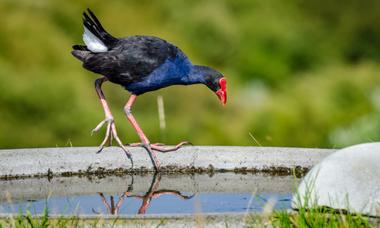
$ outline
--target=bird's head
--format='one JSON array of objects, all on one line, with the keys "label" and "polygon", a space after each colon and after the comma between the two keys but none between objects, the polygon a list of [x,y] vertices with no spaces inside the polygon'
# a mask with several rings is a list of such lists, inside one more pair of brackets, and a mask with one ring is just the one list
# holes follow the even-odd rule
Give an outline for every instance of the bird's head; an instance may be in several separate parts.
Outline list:
[{"label": "bird's head", "polygon": [[226,77],[225,77],[219,72],[210,68],[205,76],[205,80],[204,84],[216,94],[220,100],[223,105],[225,105],[227,101],[227,88],[226,86],[227,82]]},{"label": "bird's head", "polygon": [[227,82],[226,78],[219,72],[207,66],[193,65],[192,70],[189,75],[188,80],[189,80],[188,84],[196,84],[200,83],[205,85],[217,95],[223,105],[225,105],[227,101],[227,90],[226,86]]}]

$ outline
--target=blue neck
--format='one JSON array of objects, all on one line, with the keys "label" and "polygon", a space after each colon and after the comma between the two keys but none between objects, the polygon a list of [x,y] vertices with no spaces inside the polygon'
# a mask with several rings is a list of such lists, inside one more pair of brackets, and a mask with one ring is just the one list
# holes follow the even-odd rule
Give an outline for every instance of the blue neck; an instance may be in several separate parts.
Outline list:
[{"label": "blue neck", "polygon": [[204,70],[204,66],[192,65],[190,70],[187,76],[187,77],[184,78],[184,82],[188,85],[193,84],[203,84],[205,83]]},{"label": "blue neck", "polygon": [[163,64],[151,73],[141,81],[130,83],[125,86],[126,89],[132,93],[138,95],[151,91],[173,85],[182,85],[201,84],[205,84],[205,77],[208,73],[207,74],[208,67],[193,65],[183,54],[179,53],[174,59],[170,59],[166,60]]}]

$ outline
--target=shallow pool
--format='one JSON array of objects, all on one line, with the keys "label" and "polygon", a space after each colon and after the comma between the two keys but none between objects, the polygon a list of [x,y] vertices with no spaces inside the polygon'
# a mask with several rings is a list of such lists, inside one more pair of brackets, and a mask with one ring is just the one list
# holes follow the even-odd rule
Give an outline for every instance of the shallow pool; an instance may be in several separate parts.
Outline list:
[{"label": "shallow pool", "polygon": [[212,175],[204,174],[182,175],[167,175],[161,174],[138,176],[127,175],[123,176],[87,177],[59,177],[50,179],[44,178],[35,178],[0,181],[0,213],[25,213],[29,211],[33,214],[41,214],[46,206],[50,214],[63,215],[86,215],[107,214],[122,215],[145,214],[181,214],[235,212],[261,212],[265,208],[280,210],[290,208],[292,193],[298,180],[291,176],[274,176],[262,174],[249,174],[217,173]]}]

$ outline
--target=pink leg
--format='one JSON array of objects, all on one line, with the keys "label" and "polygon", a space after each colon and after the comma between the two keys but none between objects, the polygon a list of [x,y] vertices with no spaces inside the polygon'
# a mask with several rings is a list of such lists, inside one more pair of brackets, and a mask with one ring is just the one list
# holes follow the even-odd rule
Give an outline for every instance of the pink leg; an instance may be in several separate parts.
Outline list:
[{"label": "pink leg", "polygon": [[[104,205],[105,205],[109,214],[112,214],[113,209],[112,211],[112,209],[108,203],[106,199],[107,198],[105,198],[103,193],[98,193],[100,196]],[[112,198],[111,200],[113,200]]]},{"label": "pink leg", "polygon": [[157,143],[151,144],[145,135],[135,119],[132,114],[131,109],[131,108],[135,101],[137,97],[136,95],[131,95],[131,96],[128,101],[124,108],[124,110],[126,114],[128,119],[131,123],[135,129],[139,136],[141,140],[141,143],[137,143],[127,144],[130,146],[135,147],[140,146],[145,147],[149,144],[150,149],[162,152],[166,152],[175,151],[185,145],[192,145],[190,142],[186,141],[180,143],[173,147],[167,147],[163,144],[161,143]]},{"label": "pink leg", "polygon": [[145,195],[142,196],[138,195],[131,195],[127,197],[133,197],[138,198],[143,200],[142,204],[138,210],[138,214],[145,214],[146,211],[149,206],[151,201],[153,198],[157,198],[163,195],[175,195],[185,200],[190,199],[195,195],[189,196],[188,196],[181,194],[181,192],[173,190],[158,190],[160,181],[161,181],[161,177],[160,173],[155,173],[150,187],[148,191]]},{"label": "pink leg", "polygon": [[157,158],[156,154],[152,149],[150,145],[150,143],[148,139],[145,135],[140,127],[132,114],[131,109],[131,108],[137,97],[136,95],[131,95],[131,96],[128,101],[124,108],[124,111],[129,121],[132,125],[136,131],[139,136],[142,143],[142,146],[148,151],[151,158],[154,164],[156,170],[159,170],[160,166],[160,163],[158,159]]},{"label": "pink leg", "polygon": [[132,156],[130,153],[123,144],[119,138],[117,134],[116,128],[114,122],[113,116],[111,112],[101,87],[104,82],[108,80],[106,77],[98,78],[95,82],[95,87],[101,103],[103,107],[105,114],[105,119],[98,124],[92,131],[92,133],[97,132],[103,125],[107,123],[107,126],[106,135],[100,146],[98,153],[101,152],[108,140],[112,144],[112,137],[116,140],[118,144],[123,150],[126,154],[131,160],[132,162]]},{"label": "pink leg", "polygon": [[109,214],[114,215],[118,215],[120,207],[121,207],[125,199],[125,197],[128,197],[129,192],[125,192],[120,196],[118,201],[115,207],[114,197],[112,196],[110,196],[110,201],[111,205],[108,203],[103,193],[98,193],[100,196],[104,205],[105,205]]}]

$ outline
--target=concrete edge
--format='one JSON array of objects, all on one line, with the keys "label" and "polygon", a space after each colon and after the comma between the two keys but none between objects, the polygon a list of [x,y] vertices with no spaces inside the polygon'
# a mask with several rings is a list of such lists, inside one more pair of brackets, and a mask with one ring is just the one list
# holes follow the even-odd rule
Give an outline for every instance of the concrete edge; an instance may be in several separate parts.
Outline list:
[{"label": "concrete edge", "polygon": [[[147,152],[142,148],[128,148],[133,155],[134,167],[119,147],[106,147],[102,153],[96,155],[97,147],[68,147],[66,148],[45,148],[0,150],[0,179],[8,179],[22,177],[55,176],[68,176],[77,174],[82,175],[116,173],[141,173],[154,172],[154,168]],[[330,149],[294,148],[274,147],[249,147],[227,146],[187,146],[175,152],[167,153],[157,153],[158,158],[161,162],[163,172],[191,172],[195,173],[204,172],[267,172],[291,174],[292,170],[306,171],[325,157],[336,150]]]}]

